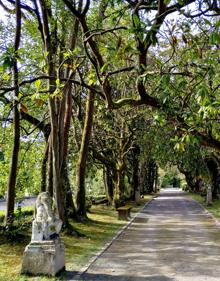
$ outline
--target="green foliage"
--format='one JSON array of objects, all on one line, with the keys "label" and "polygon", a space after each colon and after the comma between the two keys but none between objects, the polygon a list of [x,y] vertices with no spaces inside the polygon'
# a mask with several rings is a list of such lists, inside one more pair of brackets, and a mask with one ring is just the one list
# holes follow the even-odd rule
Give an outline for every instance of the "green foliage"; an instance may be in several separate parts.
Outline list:
[{"label": "green foliage", "polygon": [[168,170],[166,174],[161,178],[161,186],[162,188],[166,188],[167,186],[171,185],[175,187],[180,187],[180,181],[177,169],[171,169],[169,170]]},{"label": "green foliage", "polygon": [[220,45],[220,36],[219,31],[215,31],[211,33],[210,38],[209,40],[210,44],[215,45]]},{"label": "green foliage", "polygon": [[104,184],[103,179],[103,171],[101,168],[93,166],[92,169],[90,168],[87,174],[86,182],[87,188],[87,195],[90,196],[97,197],[97,196],[105,194]]},{"label": "green foliage", "polygon": [[[125,1],[92,1],[85,19],[87,25],[85,31],[80,27],[76,38],[74,24],[75,18],[62,1],[47,1],[47,6],[51,6],[49,21],[50,34],[55,52],[51,58],[39,31],[38,21],[26,11],[22,21],[22,47],[16,55],[13,48],[14,30],[14,15],[8,16],[8,22],[0,22],[0,43],[1,49],[0,62],[0,98],[1,102],[0,115],[3,121],[0,130],[3,137],[1,143],[4,161],[0,160],[0,196],[5,196],[12,144],[12,103],[13,92],[6,89],[12,86],[11,69],[15,56],[19,59],[19,81],[21,82],[19,98],[19,108],[22,113],[27,113],[38,120],[40,124],[50,123],[49,117],[48,99],[53,97],[56,102],[56,114],[62,112],[66,89],[70,80],[77,82],[71,84],[73,122],[70,131],[68,166],[71,187],[75,192],[75,168],[81,140],[85,111],[86,96],[91,88],[97,91],[95,105],[95,114],[92,139],[90,143],[90,154],[87,168],[86,181],[88,195],[98,195],[104,193],[103,165],[108,165],[112,170],[121,167],[125,171],[126,187],[130,184],[132,173],[132,151],[134,145],[138,145],[141,151],[139,160],[143,163],[146,159],[153,159],[161,166],[177,165],[184,170],[206,175],[206,170],[202,158],[211,151],[200,147],[205,145],[210,146],[220,139],[219,130],[219,120],[220,100],[219,93],[219,46],[220,42],[219,31],[220,24],[218,18],[202,16],[190,18],[190,8],[185,18],[184,9],[175,12],[175,17],[167,18],[165,24],[158,24],[164,17],[154,18],[158,1],[154,1],[145,10],[141,5],[135,9]],[[30,124],[21,118],[21,147],[16,192],[20,196],[25,192],[34,193],[39,192],[41,163],[43,157],[45,141],[34,125]],[[106,104],[107,97],[112,99],[113,105],[127,104],[118,110],[108,111]],[[49,64],[53,64],[53,80],[42,78],[47,75]],[[164,5],[185,5],[186,1],[173,1],[165,0]],[[140,93],[146,105],[135,107],[140,98]],[[103,160],[94,159],[94,150],[100,154]],[[53,92],[49,92],[49,85],[55,83]],[[71,35],[77,41],[74,47]],[[204,143],[204,139],[213,141]],[[27,80],[35,81],[27,84]],[[142,53],[146,47],[146,54]]]},{"label": "green foliage", "polygon": [[[25,193],[34,194],[38,194],[40,187],[41,176],[40,178],[42,156],[44,152],[44,141],[40,141],[38,133],[34,136],[33,134],[31,138],[28,135],[28,138],[25,134],[22,136],[20,154],[18,167],[17,190],[17,196],[20,197],[24,196]],[[8,174],[9,170],[11,149],[12,149],[12,126],[6,123],[5,127],[0,127],[1,137],[1,148],[4,155],[4,161],[0,161],[0,197],[4,197],[7,189]]]},{"label": "green foliage", "polygon": [[11,69],[13,65],[14,61],[14,56],[15,56],[14,52],[14,48],[13,46],[9,46],[5,52],[2,56],[1,58],[3,67],[4,70]]}]

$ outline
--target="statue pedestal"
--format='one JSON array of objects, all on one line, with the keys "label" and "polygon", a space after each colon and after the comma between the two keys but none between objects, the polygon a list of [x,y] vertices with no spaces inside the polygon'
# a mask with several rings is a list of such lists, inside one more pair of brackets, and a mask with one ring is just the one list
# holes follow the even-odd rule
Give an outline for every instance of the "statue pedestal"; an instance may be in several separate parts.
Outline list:
[{"label": "statue pedestal", "polygon": [[39,275],[46,275],[55,276],[59,272],[65,268],[64,243],[59,239],[55,240],[33,241],[26,247],[24,253],[21,274]]},{"label": "statue pedestal", "polygon": [[211,205],[212,203],[212,192],[211,187],[210,185],[207,189],[206,201],[207,205]]}]

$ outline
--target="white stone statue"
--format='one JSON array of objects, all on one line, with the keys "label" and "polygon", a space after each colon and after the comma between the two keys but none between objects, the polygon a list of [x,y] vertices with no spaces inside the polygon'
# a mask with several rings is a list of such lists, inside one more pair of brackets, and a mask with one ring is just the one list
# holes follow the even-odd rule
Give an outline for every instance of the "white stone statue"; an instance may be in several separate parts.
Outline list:
[{"label": "white stone statue", "polygon": [[48,192],[43,192],[38,195],[35,205],[35,211],[34,220],[32,224],[32,236],[31,240],[33,241],[37,241],[50,240],[57,239],[62,226],[62,221],[58,218],[55,215],[55,213],[52,208],[52,200]]}]

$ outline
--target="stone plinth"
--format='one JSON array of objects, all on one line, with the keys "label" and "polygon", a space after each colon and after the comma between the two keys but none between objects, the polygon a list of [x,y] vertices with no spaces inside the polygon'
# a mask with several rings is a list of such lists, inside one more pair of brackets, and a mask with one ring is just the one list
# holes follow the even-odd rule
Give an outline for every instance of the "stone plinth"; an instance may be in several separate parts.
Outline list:
[{"label": "stone plinth", "polygon": [[54,240],[42,241],[32,241],[25,249],[24,253],[21,274],[42,275],[48,275],[55,276],[59,272],[65,268],[64,243],[59,239]]},{"label": "stone plinth", "polygon": [[207,188],[207,190],[206,201],[207,205],[211,205],[212,203],[212,190],[210,186]]}]

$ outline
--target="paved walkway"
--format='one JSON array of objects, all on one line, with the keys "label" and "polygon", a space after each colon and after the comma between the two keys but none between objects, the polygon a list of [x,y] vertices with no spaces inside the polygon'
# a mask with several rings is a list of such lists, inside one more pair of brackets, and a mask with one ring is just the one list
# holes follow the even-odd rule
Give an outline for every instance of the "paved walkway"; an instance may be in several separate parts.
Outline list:
[{"label": "paved walkway", "polygon": [[[23,197],[25,198],[21,198],[20,201],[21,201],[20,205],[21,207],[28,206],[32,206],[34,205],[36,201],[36,197]],[[6,209],[6,200],[0,200],[0,210],[1,210],[5,211]],[[16,204],[15,202],[15,207],[18,207],[18,201],[20,200],[17,200]]]},{"label": "paved walkway", "polygon": [[91,280],[110,281],[142,281],[146,280],[157,281],[220,281],[220,228],[216,226],[214,222],[196,202],[187,198],[183,192],[172,189],[164,191],[145,208],[136,218],[133,222],[112,244],[89,268],[80,280],[93,281]]}]

